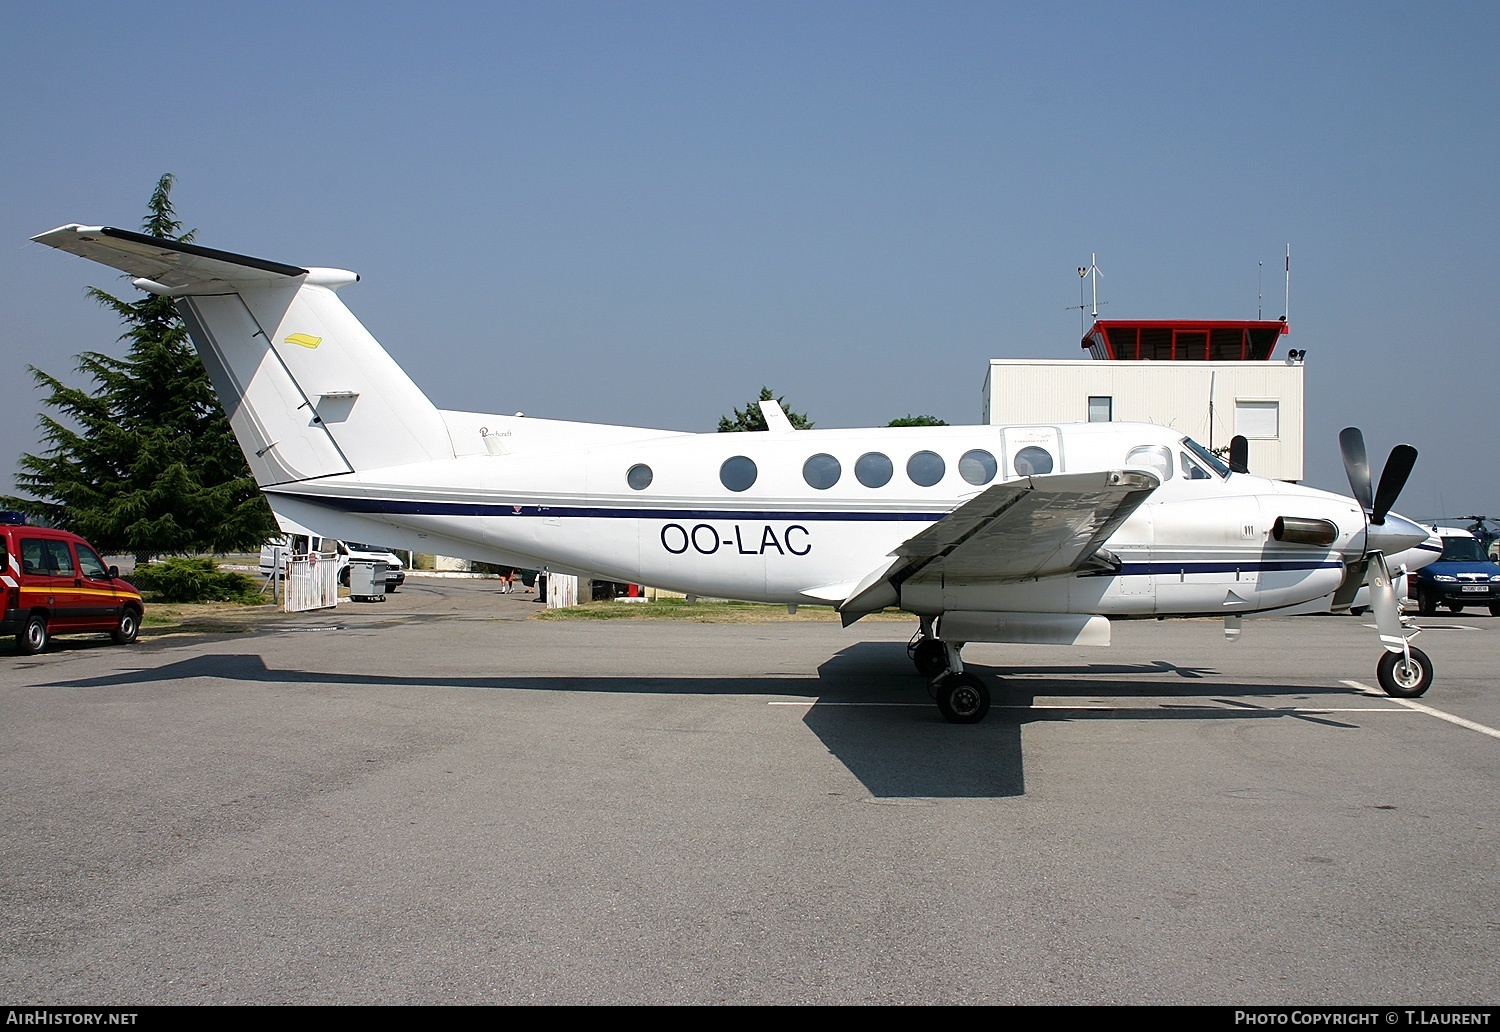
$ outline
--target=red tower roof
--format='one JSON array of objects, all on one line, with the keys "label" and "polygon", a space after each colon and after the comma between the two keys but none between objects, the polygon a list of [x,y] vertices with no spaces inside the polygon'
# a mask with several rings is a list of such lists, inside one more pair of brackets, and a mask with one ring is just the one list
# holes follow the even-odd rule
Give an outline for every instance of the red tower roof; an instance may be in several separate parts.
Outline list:
[{"label": "red tower roof", "polygon": [[1147,320],[1143,321],[1100,320],[1095,322],[1080,344],[1096,359],[1170,361],[1224,361],[1269,360],[1279,337],[1290,331],[1286,321]]}]

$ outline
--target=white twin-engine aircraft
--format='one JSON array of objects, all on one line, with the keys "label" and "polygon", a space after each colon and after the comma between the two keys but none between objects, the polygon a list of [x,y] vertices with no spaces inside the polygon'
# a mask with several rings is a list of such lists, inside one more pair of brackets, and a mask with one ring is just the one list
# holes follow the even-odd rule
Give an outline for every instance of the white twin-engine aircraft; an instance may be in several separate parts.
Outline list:
[{"label": "white twin-engine aircraft", "polygon": [[783,604],[833,604],[847,625],[872,612],[896,605],[921,619],[909,652],[948,721],[979,722],[990,708],[988,687],[960,661],[967,641],[1107,645],[1112,618],[1222,615],[1231,638],[1243,617],[1346,609],[1365,583],[1383,647],[1378,680],[1392,696],[1419,697],[1432,683],[1432,664],[1409,640],[1417,631],[1399,615],[1390,566],[1426,566],[1441,550],[1428,530],[1389,511],[1416,458],[1413,448],[1397,446],[1374,493],[1361,435],[1350,429],[1341,438],[1355,499],[1248,475],[1169,427],[1129,423],[795,430],[775,402],[763,405],[769,433],[699,434],[438,410],[343,304],[335,292],[359,280],[351,271],[291,266],[112,228],[68,225],[34,237],[37,241],[130,273],[139,288],[175,299],[258,483],[279,515],[325,534],[527,568],[544,568],[704,595]]}]

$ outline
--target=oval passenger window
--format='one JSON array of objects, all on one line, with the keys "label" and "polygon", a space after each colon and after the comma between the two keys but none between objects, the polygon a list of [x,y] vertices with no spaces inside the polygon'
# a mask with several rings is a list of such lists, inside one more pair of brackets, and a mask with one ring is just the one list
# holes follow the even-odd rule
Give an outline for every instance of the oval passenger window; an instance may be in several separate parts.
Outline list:
[{"label": "oval passenger window", "polygon": [[863,454],[856,462],[855,473],[857,480],[863,485],[870,488],[880,488],[891,480],[894,468],[891,460],[884,454],[877,452]]},{"label": "oval passenger window", "polygon": [[1015,456],[1013,464],[1016,473],[1022,476],[1049,474],[1054,468],[1053,458],[1047,450],[1036,446],[1029,446],[1019,450]]},{"label": "oval passenger window", "polygon": [[990,483],[995,477],[998,471],[998,463],[992,453],[982,449],[975,449],[967,452],[961,457],[958,467],[960,475],[967,483],[978,486]]},{"label": "oval passenger window", "polygon": [[803,467],[803,476],[806,483],[817,490],[826,490],[837,484],[841,476],[841,464],[834,456],[824,453],[819,453],[808,458]]},{"label": "oval passenger window", "polygon": [[650,467],[644,464],[636,464],[631,467],[627,474],[627,482],[630,488],[637,491],[643,490],[650,485],[653,479],[653,473]]},{"label": "oval passenger window", "polygon": [[945,463],[941,456],[932,451],[924,450],[913,454],[908,461],[906,469],[908,477],[917,485],[927,487],[937,484],[943,477],[946,471]]},{"label": "oval passenger window", "polygon": [[735,492],[742,492],[748,489],[755,483],[758,473],[756,465],[750,458],[743,456],[735,456],[725,460],[721,467],[720,474],[721,483],[728,489]]}]

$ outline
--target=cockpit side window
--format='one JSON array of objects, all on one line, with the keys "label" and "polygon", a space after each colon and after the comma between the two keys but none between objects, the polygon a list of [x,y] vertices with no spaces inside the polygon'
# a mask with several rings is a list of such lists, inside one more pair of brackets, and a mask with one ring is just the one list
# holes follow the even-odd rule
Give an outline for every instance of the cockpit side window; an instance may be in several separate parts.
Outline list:
[{"label": "cockpit side window", "polygon": [[1131,450],[1125,462],[1127,467],[1149,469],[1157,473],[1163,483],[1171,479],[1173,475],[1173,465],[1171,453],[1167,447],[1159,445],[1138,446]]},{"label": "cockpit side window", "polygon": [[1207,480],[1212,479],[1211,475],[1185,453],[1181,452],[1179,457],[1185,478],[1189,480]]},{"label": "cockpit side window", "polygon": [[[1184,438],[1181,443],[1190,452],[1196,457],[1205,469],[1211,470],[1221,478],[1228,477],[1231,471],[1226,463],[1211,451],[1196,441],[1190,438]],[[1197,476],[1190,479],[1202,479]]]}]

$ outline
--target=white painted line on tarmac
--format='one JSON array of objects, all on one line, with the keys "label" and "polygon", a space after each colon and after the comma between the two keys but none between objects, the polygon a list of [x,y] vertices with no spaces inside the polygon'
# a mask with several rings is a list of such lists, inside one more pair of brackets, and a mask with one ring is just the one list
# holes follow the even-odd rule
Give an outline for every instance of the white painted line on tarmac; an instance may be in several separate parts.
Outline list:
[{"label": "white painted line on tarmac", "polygon": [[[1450,714],[1427,705],[1411,700],[1386,696],[1389,702],[1406,708],[1413,711],[1430,715],[1468,729],[1500,739],[1500,730]],[[1341,680],[1340,683],[1360,691],[1374,695],[1384,695],[1376,689],[1355,680]]]},{"label": "white painted line on tarmac", "polygon": [[[991,706],[991,711],[1007,710],[1024,711],[1048,710],[1114,712],[1122,711],[1155,712],[1166,710],[1175,713],[1194,710],[1210,713],[1242,713],[1251,712],[1297,714],[1359,713],[1404,715],[1411,713],[1411,709],[1363,706],[1357,707],[1261,707],[1249,710],[1220,706],[1198,705],[1143,706],[1044,704],[1032,705],[999,704]],[[768,706],[805,707],[820,706],[837,707],[930,707],[932,702],[877,702],[825,701],[813,700],[769,701]]]}]

